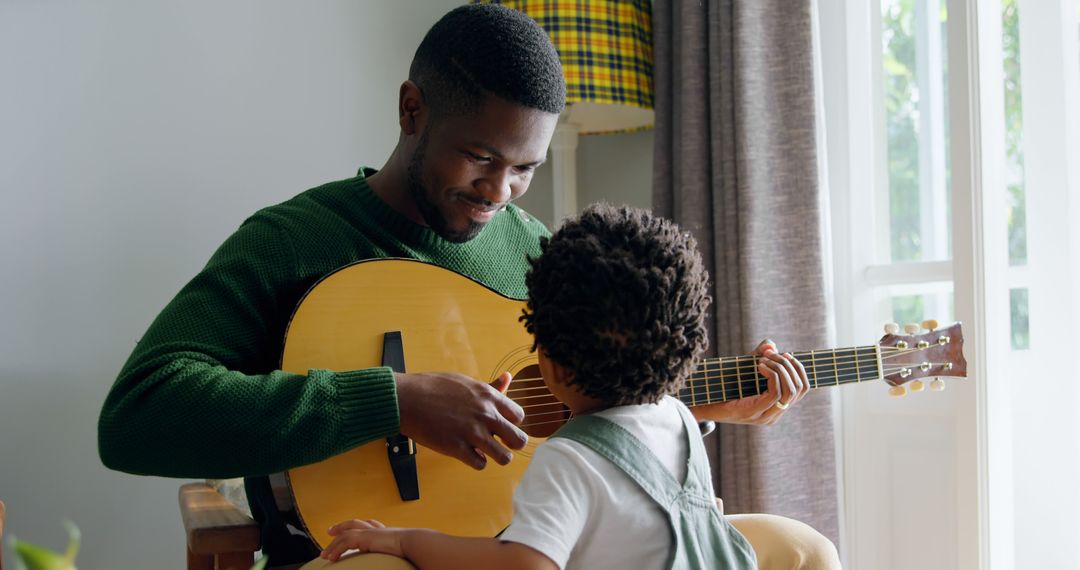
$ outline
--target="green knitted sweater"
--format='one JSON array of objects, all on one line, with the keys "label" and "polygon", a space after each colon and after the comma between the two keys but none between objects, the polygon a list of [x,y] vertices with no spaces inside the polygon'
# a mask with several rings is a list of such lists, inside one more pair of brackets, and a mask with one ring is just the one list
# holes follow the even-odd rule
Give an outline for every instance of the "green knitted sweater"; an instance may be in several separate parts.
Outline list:
[{"label": "green knitted sweater", "polygon": [[107,467],[132,473],[175,477],[216,478],[269,474],[323,459],[400,430],[395,378],[387,367],[350,371],[311,370],[306,377],[278,371],[285,329],[298,301],[317,280],[336,269],[358,260],[387,257],[407,257],[438,264],[472,277],[506,295],[524,299],[527,256],[539,255],[539,237],[548,233],[544,225],[513,205],[495,217],[475,239],[463,244],[450,243],[392,210],[367,186],[364,169],[357,177],[323,185],[254,214],[219,248],[202,271],[180,291],[153,322],[122,369],[105,402],[99,421],[99,454]]}]

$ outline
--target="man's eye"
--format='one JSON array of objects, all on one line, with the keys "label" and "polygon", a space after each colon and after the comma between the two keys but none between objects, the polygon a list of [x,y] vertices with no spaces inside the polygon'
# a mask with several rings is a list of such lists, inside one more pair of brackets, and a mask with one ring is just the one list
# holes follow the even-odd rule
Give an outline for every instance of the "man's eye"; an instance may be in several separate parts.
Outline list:
[{"label": "man's eye", "polygon": [[465,153],[473,160],[480,162],[489,162],[492,160],[490,156],[484,156],[475,154],[475,153],[470,152]]}]

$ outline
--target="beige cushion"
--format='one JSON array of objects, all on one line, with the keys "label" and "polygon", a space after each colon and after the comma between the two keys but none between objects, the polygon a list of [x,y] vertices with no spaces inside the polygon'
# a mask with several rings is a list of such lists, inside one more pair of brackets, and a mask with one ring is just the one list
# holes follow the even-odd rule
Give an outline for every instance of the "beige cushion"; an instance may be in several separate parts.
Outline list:
[{"label": "beige cushion", "polygon": [[367,553],[365,554],[355,554],[346,556],[334,563],[318,558],[302,566],[300,570],[415,570],[415,566],[403,559],[383,554]]}]

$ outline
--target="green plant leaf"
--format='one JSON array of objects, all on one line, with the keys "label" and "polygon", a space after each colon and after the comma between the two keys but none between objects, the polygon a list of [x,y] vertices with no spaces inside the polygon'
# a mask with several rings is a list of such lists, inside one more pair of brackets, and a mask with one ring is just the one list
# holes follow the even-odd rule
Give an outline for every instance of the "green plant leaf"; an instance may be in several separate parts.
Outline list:
[{"label": "green plant leaf", "polygon": [[12,536],[8,542],[16,554],[16,563],[21,570],[77,570],[73,563],[78,552],[81,540],[81,534],[77,526],[66,520],[62,522],[68,532],[69,540],[66,550],[63,555],[59,554],[40,546],[19,540]]},{"label": "green plant leaf", "polygon": [[265,568],[269,558],[264,556],[257,561],[251,568],[250,570],[262,570]]}]

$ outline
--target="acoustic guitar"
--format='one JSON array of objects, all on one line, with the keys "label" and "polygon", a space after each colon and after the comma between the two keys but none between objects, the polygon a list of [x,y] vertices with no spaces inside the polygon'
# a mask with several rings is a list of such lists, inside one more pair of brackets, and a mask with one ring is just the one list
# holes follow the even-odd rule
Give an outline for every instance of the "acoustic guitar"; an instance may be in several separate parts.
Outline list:
[{"label": "acoustic guitar", "polygon": [[[541,379],[530,336],[518,319],[525,304],[520,300],[508,298],[465,276],[430,264],[402,258],[355,262],[327,276],[310,289],[295,311],[286,333],[281,369],[305,375],[309,369],[349,370],[387,365],[398,371],[455,371],[489,383],[508,370],[515,376],[506,394],[526,411],[521,427],[531,438],[506,467],[493,464],[478,472],[454,459],[417,445],[403,436],[373,442],[321,462],[289,470],[283,477],[289,496],[277,498],[293,510],[320,549],[329,543],[328,527],[349,518],[375,518],[389,526],[430,528],[464,536],[494,536],[509,524],[512,514],[511,496],[537,446],[570,418],[570,412],[549,393]],[[804,366],[812,387],[817,388],[882,379],[895,387],[930,377],[966,377],[961,326],[957,325],[920,334],[892,329],[875,345],[794,353]],[[757,373],[756,356],[739,356],[704,360],[677,396],[690,407],[757,395],[767,390],[766,379]],[[930,387],[941,386],[939,378]]]}]

